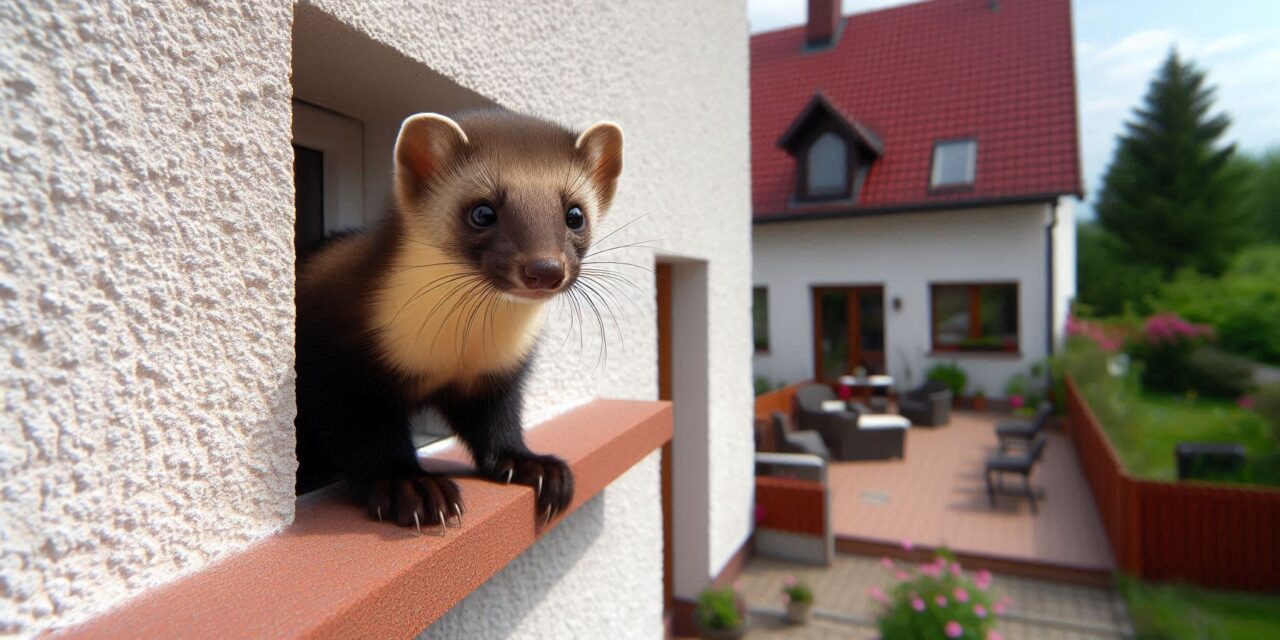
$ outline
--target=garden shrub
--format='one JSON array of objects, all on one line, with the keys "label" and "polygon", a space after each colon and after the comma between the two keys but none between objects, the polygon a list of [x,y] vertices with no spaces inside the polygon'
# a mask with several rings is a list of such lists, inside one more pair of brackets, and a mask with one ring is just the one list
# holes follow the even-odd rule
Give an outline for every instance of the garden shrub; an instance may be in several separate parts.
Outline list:
[{"label": "garden shrub", "polygon": [[988,571],[980,571],[971,577],[965,573],[952,554],[942,548],[934,561],[914,569],[908,565],[898,565],[888,558],[881,559],[882,565],[895,573],[895,584],[887,591],[873,586],[868,593],[878,604],[877,623],[883,640],[914,640],[922,638],[952,638],[970,640],[987,640],[999,637],[994,630],[999,618],[1011,602],[1008,598],[995,599],[990,589],[993,575]]},{"label": "garden shrub", "polygon": [[1205,343],[1213,335],[1211,327],[1191,323],[1172,313],[1165,312],[1151,316],[1146,322],[1141,336],[1130,339],[1126,345],[1126,351],[1134,358],[1143,362],[1142,382],[1148,389],[1173,393],[1183,393],[1191,389],[1195,374],[1191,362],[1191,354]]},{"label": "garden shrub", "polygon": [[1190,372],[1186,387],[1202,395],[1230,399],[1235,399],[1245,394],[1252,385],[1252,363],[1247,359],[1212,348],[1206,347],[1195,350],[1190,354],[1189,361]]},{"label": "garden shrub", "polygon": [[1162,286],[1153,302],[1158,308],[1170,310],[1192,321],[1206,323],[1213,327],[1218,337],[1218,346],[1224,350],[1264,362],[1280,363],[1280,283],[1280,244],[1246,248],[1237,258],[1231,269],[1220,278],[1213,278],[1191,271],[1182,272],[1170,282]]},{"label": "garden shrub", "polygon": [[1257,391],[1245,404],[1251,409],[1264,417],[1271,425],[1277,440],[1277,445],[1280,446],[1280,382],[1261,386]]},{"label": "garden shrub", "polygon": [[939,363],[928,370],[926,376],[927,380],[941,382],[948,385],[952,392],[954,397],[958,398],[962,396],[968,384],[967,373],[955,363]]}]

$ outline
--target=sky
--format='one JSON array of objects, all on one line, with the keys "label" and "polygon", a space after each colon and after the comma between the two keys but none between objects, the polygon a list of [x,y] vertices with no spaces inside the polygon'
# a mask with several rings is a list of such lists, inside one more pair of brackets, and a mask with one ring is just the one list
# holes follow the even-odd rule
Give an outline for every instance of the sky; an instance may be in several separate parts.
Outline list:
[{"label": "sky", "polygon": [[[1078,209],[1081,217],[1092,217],[1092,203],[1123,126],[1142,99],[1154,73],[1172,46],[1207,72],[1209,84],[1217,88],[1217,109],[1229,114],[1234,124],[1224,137],[1246,152],[1257,153],[1280,146],[1280,0],[1073,0],[1073,12],[1086,203]],[[800,24],[805,20],[807,0],[748,0],[748,15],[753,33]],[[912,0],[843,0],[844,14],[906,4]]]}]

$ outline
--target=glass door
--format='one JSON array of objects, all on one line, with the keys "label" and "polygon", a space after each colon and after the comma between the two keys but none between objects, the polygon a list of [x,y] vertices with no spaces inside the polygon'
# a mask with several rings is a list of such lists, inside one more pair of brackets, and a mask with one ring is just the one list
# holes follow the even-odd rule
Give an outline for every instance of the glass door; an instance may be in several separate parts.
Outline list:
[{"label": "glass door", "polygon": [[861,366],[871,373],[885,372],[884,336],[885,328],[883,286],[860,286],[855,287],[817,287],[813,288],[814,320],[815,377],[819,382],[834,383],[839,376],[850,374]]}]

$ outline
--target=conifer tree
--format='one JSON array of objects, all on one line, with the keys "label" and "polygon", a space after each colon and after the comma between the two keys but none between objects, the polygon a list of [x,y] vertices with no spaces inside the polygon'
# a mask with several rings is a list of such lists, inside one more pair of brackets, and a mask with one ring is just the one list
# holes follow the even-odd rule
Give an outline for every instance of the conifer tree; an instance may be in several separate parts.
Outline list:
[{"label": "conifer tree", "polygon": [[1220,275],[1250,233],[1246,211],[1239,201],[1243,174],[1232,160],[1235,146],[1219,144],[1231,121],[1224,113],[1212,114],[1214,91],[1203,72],[1172,50],[1153,80],[1141,106],[1135,109],[1105,176],[1096,209],[1100,227],[1113,237],[1119,254],[1114,257],[1131,265],[1155,267],[1165,279],[1186,266],[1209,275]]}]

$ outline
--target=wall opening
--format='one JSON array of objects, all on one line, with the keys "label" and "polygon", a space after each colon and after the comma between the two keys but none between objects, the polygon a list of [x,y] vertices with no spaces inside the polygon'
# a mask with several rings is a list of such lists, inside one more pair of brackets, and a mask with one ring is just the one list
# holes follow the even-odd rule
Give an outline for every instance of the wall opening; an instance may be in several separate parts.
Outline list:
[{"label": "wall opening", "polygon": [[[458,84],[396,50],[372,40],[312,5],[296,4],[292,34],[293,141],[295,152],[295,258],[302,260],[334,232],[365,229],[378,223],[387,211],[393,175],[392,153],[401,122],[409,115],[422,112],[454,113],[465,109],[493,105],[492,101]],[[424,447],[451,434],[440,418],[426,413],[413,420],[414,443]]]},{"label": "wall opening", "polygon": [[708,273],[707,262],[660,256],[657,267],[656,286],[658,297],[660,397],[673,401],[674,436],[663,457],[664,539],[668,546],[664,553],[668,574],[669,604],[675,612],[677,632],[681,622],[681,611],[710,581],[710,521],[709,380]]}]

